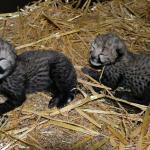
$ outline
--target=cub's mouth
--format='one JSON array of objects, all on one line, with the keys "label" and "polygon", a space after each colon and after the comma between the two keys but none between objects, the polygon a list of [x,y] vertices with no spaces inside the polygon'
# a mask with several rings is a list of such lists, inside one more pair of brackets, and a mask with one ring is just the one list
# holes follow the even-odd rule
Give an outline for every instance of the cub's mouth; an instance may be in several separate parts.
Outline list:
[{"label": "cub's mouth", "polygon": [[101,62],[95,59],[91,59],[90,57],[89,62],[92,67],[102,67],[103,65]]}]

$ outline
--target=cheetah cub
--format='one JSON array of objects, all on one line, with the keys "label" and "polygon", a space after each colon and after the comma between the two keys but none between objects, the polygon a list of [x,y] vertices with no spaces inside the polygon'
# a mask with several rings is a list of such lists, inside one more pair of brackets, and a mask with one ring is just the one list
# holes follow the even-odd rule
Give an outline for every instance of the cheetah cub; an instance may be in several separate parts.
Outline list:
[{"label": "cheetah cub", "polygon": [[[150,102],[150,55],[141,53],[139,54],[134,54],[128,51],[127,47],[122,39],[120,38],[116,35],[112,33],[108,33],[106,34],[98,35],[91,44],[91,46],[89,52],[89,61],[92,67],[100,68],[104,65],[104,69],[102,77],[100,82],[101,82],[105,85],[112,88],[113,90],[120,86],[124,87],[125,88],[130,89],[130,93],[136,100],[136,102],[141,104],[148,105]],[[94,77],[98,80],[99,75],[95,72],[88,70],[84,68],[83,71],[84,72]]]},{"label": "cheetah cub", "polygon": [[77,84],[77,77],[75,69],[73,65],[69,59],[62,53],[57,51],[49,50],[41,50],[29,51],[21,54],[17,56],[15,50],[11,44],[1,39],[0,40],[0,93],[7,97],[7,100],[3,103],[0,104],[0,115],[8,112],[21,105],[26,99],[26,94],[35,92],[40,91],[48,91],[52,93],[52,98],[49,104],[49,108],[54,106],[58,107],[62,107],[72,100],[75,95],[74,90]]}]

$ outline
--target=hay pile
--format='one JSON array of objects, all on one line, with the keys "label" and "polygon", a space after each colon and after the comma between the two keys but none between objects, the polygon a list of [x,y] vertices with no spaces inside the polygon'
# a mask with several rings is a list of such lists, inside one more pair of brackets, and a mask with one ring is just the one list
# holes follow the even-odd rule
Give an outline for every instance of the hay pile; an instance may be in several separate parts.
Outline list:
[{"label": "hay pile", "polygon": [[[103,149],[126,149],[130,150],[137,149],[139,150],[144,149],[150,149],[150,108],[132,103],[127,103],[131,106],[133,105],[144,111],[137,113],[128,113],[124,107],[119,101],[126,103],[128,102],[113,97],[109,89],[95,81],[89,77],[82,74],[80,70],[81,66],[88,65],[87,58],[88,50],[90,41],[99,33],[114,32],[124,39],[130,50],[134,52],[141,51],[149,52],[150,48],[150,2],[147,0],[139,1],[141,0],[119,0],[105,1],[92,7],[86,6],[84,10],[78,9],[73,9],[70,5],[64,4],[55,0],[47,0],[46,2],[35,4],[27,8],[23,11],[19,13],[0,15],[0,36],[12,42],[16,47],[18,54],[31,49],[55,49],[64,52],[73,62],[76,67],[78,74],[79,87],[81,92],[71,104],[65,107],[60,110],[54,109],[49,110],[47,107],[50,99],[50,95],[44,93],[40,93],[29,95],[27,101],[20,107],[8,114],[8,120],[0,127],[0,149],[42,149],[86,149],[90,150]],[[102,89],[103,94],[96,93],[92,88],[93,85]],[[108,96],[112,101],[116,101],[116,105],[112,104],[104,99]],[[7,18],[6,15],[11,17]]]}]

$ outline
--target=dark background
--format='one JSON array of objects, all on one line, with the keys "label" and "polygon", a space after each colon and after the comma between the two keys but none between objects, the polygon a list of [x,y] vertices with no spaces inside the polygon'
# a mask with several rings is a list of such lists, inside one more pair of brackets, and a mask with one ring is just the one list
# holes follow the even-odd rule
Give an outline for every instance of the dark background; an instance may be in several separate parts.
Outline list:
[{"label": "dark background", "polygon": [[39,1],[37,0],[0,0],[0,13],[3,13],[14,12],[18,10],[18,8],[23,8],[25,5],[30,4],[34,1]]}]

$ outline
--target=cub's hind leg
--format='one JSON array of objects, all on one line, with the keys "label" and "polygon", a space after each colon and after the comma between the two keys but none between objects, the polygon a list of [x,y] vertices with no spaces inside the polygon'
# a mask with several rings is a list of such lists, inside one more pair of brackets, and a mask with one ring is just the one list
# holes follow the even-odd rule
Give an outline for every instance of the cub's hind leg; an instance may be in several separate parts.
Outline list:
[{"label": "cub's hind leg", "polygon": [[56,81],[58,82],[52,86],[51,91],[53,95],[52,98],[49,103],[48,107],[51,108],[55,106],[59,108],[62,108],[63,107],[68,103],[72,101],[75,95],[74,89],[70,87],[69,86],[69,82],[68,84],[64,82],[64,83],[60,81]]},{"label": "cub's hind leg", "polygon": [[49,103],[49,108],[53,107],[54,106],[58,106],[56,107],[60,108],[64,106],[71,101],[72,101],[75,95],[74,90],[76,87],[77,83],[77,79],[76,72],[73,66],[69,60],[66,57],[62,56],[59,63],[51,64],[50,73],[50,78],[52,79],[53,83],[53,89],[52,87],[53,93],[53,97],[51,101]]}]

